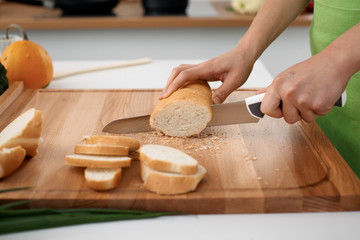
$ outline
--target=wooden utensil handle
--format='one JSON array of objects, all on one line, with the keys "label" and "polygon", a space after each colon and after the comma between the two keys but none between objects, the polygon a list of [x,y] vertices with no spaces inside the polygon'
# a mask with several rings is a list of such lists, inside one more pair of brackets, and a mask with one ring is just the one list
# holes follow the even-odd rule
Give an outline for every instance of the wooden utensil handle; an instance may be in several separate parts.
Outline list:
[{"label": "wooden utensil handle", "polygon": [[147,58],[140,58],[142,59],[137,59],[133,60],[125,61],[113,64],[95,67],[83,69],[72,71],[60,73],[55,73],[53,79],[54,80],[55,80],[75,75],[93,72],[106,70],[133,66],[144,64],[151,63],[151,59]]}]

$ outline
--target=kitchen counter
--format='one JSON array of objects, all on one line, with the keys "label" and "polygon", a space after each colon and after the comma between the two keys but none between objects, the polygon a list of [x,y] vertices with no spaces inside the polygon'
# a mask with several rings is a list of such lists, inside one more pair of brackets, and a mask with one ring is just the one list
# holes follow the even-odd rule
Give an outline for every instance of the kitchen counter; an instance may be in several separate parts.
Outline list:
[{"label": "kitchen counter", "polygon": [[[39,6],[34,6],[16,3],[8,2],[1,3],[0,12],[0,29],[5,29],[8,24],[15,23],[20,25],[25,29],[73,29],[122,28],[187,28],[210,27],[244,27],[249,26],[255,15],[245,15],[236,14],[228,9],[231,3],[222,1],[204,2],[190,1],[186,16],[164,16],[160,17],[150,16],[144,16],[143,9],[140,1],[121,1],[113,10],[113,16],[81,17],[63,17],[60,9],[49,9]],[[292,24],[292,26],[309,26],[312,21],[312,14],[301,14]]]},{"label": "kitchen counter", "polygon": [[[42,230],[3,235],[0,239],[70,239],[85,239],[89,240],[108,239],[119,237],[134,239],[154,238],[159,239],[263,239],[271,240],[288,239],[296,240],[311,239],[343,239],[352,240],[358,239],[360,232],[358,221],[360,217],[360,212],[336,212],[330,213],[325,212],[321,213],[296,213],[274,214],[250,214],[198,215],[162,217],[153,219],[134,220],[80,225]],[[197,63],[203,60],[172,60],[156,59],[150,64],[80,75],[53,81],[48,88],[162,88],[166,81],[172,68],[182,63]],[[250,88],[259,88],[267,86],[273,79],[262,62],[258,60],[248,81],[243,87]],[[114,63],[113,61],[54,61],[55,72],[61,72]],[[213,87],[217,87],[219,83],[214,83]]]}]

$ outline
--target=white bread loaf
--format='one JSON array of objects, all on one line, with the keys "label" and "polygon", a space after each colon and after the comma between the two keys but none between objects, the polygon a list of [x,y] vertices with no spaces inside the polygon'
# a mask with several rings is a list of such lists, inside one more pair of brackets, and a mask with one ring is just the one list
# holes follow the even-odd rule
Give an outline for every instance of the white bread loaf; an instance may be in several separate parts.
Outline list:
[{"label": "white bread loaf", "polygon": [[0,134],[0,150],[4,148],[10,148],[20,146],[25,149],[27,156],[33,156],[37,155],[37,150],[40,142],[40,138],[42,127],[42,115],[41,111],[31,108],[18,117],[5,128]]},{"label": "white bread loaf", "polygon": [[77,144],[74,149],[74,153],[77,154],[95,155],[118,156],[123,156],[128,155],[129,151],[129,147],[125,146],[115,145],[109,145],[89,144]]},{"label": "white bread loaf", "polygon": [[91,144],[110,145],[116,145],[125,146],[129,147],[129,151],[136,151],[140,146],[140,141],[134,138],[121,136],[110,136],[106,135],[104,136],[100,135],[96,135],[94,136],[86,136],[85,135],[84,140],[86,144]]},{"label": "white bread loaf", "polygon": [[68,165],[78,166],[80,167],[101,168],[114,168],[129,167],[131,164],[131,158],[126,156],[95,156],[89,155],[73,154],[71,155],[66,155],[65,158],[65,163]]},{"label": "white bread loaf", "polygon": [[84,172],[85,179],[88,186],[93,189],[96,190],[108,190],[113,189],[117,187],[120,181],[122,174],[122,169],[120,168],[86,168]]},{"label": "white bread loaf", "polygon": [[141,162],[141,177],[144,182],[144,187],[148,190],[154,192],[158,194],[170,195],[177,194],[183,194],[192,191],[196,189],[199,183],[206,175],[206,171],[204,167],[198,164],[198,170],[195,174],[191,175],[186,175],[174,173],[168,173],[155,170],[147,166],[145,162]]},{"label": "white bread loaf", "polygon": [[166,146],[158,145],[148,144],[143,146],[139,150],[139,159],[143,162],[148,166],[155,170],[166,172],[170,172],[183,174],[187,175],[188,174],[195,174],[198,170],[198,161],[193,158],[187,154],[177,149]]},{"label": "white bread loaf", "polygon": [[21,146],[16,146],[18,147],[8,148],[3,148],[0,152],[0,178],[2,178],[8,176],[14,172],[22,163],[25,158],[26,152]]},{"label": "white bread loaf", "polygon": [[205,129],[212,116],[212,111],[210,106],[213,102],[211,96],[211,90],[207,82],[199,80],[194,82],[188,83],[178,90],[173,93],[167,98],[160,101],[153,112],[150,117],[150,126],[157,131],[164,133],[166,135],[176,137],[189,137],[198,134]]}]

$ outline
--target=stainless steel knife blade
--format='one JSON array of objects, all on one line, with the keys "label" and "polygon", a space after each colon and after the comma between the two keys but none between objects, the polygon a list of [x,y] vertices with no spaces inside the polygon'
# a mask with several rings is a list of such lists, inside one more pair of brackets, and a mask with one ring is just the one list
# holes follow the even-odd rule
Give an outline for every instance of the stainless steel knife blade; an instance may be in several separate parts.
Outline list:
[{"label": "stainless steel knife blade", "polygon": [[[244,100],[235,102],[220,104],[211,106],[213,113],[212,119],[207,126],[215,126],[236,124],[251,123],[257,123],[264,115],[260,110],[260,106],[265,93],[249,97]],[[102,132],[117,133],[127,133],[146,132],[153,131],[149,124],[150,115],[144,115],[135,117],[119,119],[111,121],[103,128]],[[337,102],[336,101],[335,106],[343,107],[345,104],[347,95],[345,90],[344,92]]]},{"label": "stainless steel knife blade", "polygon": [[[222,104],[214,105],[211,106],[213,113],[212,119],[207,126],[214,126],[235,124],[244,123],[254,123],[258,122],[263,115],[260,111],[260,106],[263,94],[259,94],[261,95],[256,95],[241,101]],[[135,117],[119,119],[112,121],[105,126],[102,131],[112,133],[127,133],[146,132],[153,131],[149,124],[150,115],[144,115]],[[253,110],[249,109],[253,108]]]}]

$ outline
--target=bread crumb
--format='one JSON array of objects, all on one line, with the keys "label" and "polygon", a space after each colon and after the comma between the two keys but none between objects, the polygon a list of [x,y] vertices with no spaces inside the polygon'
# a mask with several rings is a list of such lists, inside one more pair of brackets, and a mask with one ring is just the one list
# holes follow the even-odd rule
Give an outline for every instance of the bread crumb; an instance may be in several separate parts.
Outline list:
[{"label": "bread crumb", "polygon": [[262,181],[262,177],[259,176],[259,177],[256,178],[260,181],[261,179]]}]

